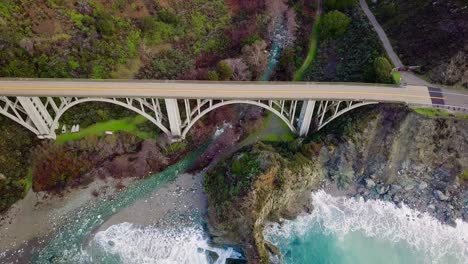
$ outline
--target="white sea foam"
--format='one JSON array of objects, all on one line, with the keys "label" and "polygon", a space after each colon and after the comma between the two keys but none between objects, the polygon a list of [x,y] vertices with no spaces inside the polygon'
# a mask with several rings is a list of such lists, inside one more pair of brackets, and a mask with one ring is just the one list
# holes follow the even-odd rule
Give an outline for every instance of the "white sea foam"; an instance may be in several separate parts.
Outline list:
[{"label": "white sea foam", "polygon": [[300,237],[317,225],[323,233],[334,235],[342,239],[351,232],[360,232],[366,236],[395,243],[406,242],[415,250],[423,253],[427,262],[440,263],[445,263],[448,258],[460,263],[468,263],[468,224],[460,220],[456,220],[457,228],[442,224],[436,219],[426,213],[421,213],[404,205],[400,209],[392,203],[374,200],[365,201],[339,197],[333,197],[323,191],[319,191],[312,194],[314,210],[310,215],[299,216],[295,221],[285,221],[282,225],[272,224],[265,229],[265,235],[268,240],[280,237],[284,239],[290,239],[296,236]]},{"label": "white sea foam", "polygon": [[130,264],[134,263],[143,264],[149,263],[168,264],[203,264],[208,263],[207,250],[218,253],[219,258],[213,263],[218,264],[224,264],[227,258],[237,258],[241,256],[231,248],[225,249],[210,247],[201,227],[189,227],[171,230],[165,229],[159,229],[155,227],[138,227],[130,223],[122,223],[110,227],[106,230],[96,234],[92,242],[92,247],[99,248],[107,254],[118,256],[123,263]]}]

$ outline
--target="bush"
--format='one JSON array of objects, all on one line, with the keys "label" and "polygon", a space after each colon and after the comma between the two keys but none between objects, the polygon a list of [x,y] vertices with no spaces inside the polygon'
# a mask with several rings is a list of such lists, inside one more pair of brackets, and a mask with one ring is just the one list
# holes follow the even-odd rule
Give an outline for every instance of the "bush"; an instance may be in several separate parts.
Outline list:
[{"label": "bush", "polygon": [[211,81],[217,81],[219,80],[219,76],[217,72],[215,71],[209,71],[207,74],[207,79]]},{"label": "bush", "polygon": [[186,72],[193,68],[194,64],[190,57],[178,50],[171,49],[160,52],[153,57],[152,62],[148,65],[142,68],[136,77],[143,79],[176,79],[183,75]]},{"label": "bush", "polygon": [[351,8],[357,4],[357,0],[326,0],[325,2],[325,6],[327,10],[345,10]]},{"label": "bush", "polygon": [[338,37],[343,35],[348,29],[352,20],[348,16],[341,12],[336,10],[327,13],[323,18],[321,24],[320,31],[321,29],[321,34],[324,39],[334,39]]},{"label": "bush", "polygon": [[233,71],[229,65],[225,62],[224,61],[220,61],[218,64],[217,70],[219,77],[219,79],[225,81],[225,80],[229,80],[232,76],[233,75]]},{"label": "bush", "polygon": [[377,57],[374,61],[373,66],[375,73],[375,81],[379,83],[392,83],[392,74],[391,76],[392,67],[391,63],[384,57]]}]

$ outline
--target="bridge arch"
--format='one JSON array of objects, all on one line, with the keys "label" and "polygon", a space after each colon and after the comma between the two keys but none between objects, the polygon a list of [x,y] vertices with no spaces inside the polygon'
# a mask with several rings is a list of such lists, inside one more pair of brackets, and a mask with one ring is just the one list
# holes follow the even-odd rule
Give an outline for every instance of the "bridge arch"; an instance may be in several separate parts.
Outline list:
[{"label": "bridge arch", "polygon": [[[322,114],[323,116],[319,121],[317,125],[318,125],[316,131],[320,130],[333,121],[342,115],[347,113],[350,111],[363,106],[369,105],[378,104],[377,102],[365,102],[367,101],[360,102],[356,102],[350,101],[346,102],[340,101],[335,101],[323,110]],[[323,118],[328,114],[327,118],[323,120]],[[319,117],[320,115],[320,108],[319,110]]]},{"label": "bridge arch", "polygon": [[[182,133],[182,139],[184,139],[190,130],[197,121],[210,112],[218,108],[229,105],[236,104],[245,104],[257,106],[267,110],[271,112],[280,118],[283,122],[287,124],[290,130],[294,133],[296,133],[296,129],[290,120],[286,116],[281,114],[278,110],[266,104],[257,101],[245,100],[231,100],[227,101],[223,101],[214,104],[207,108],[202,111],[192,119],[188,120],[188,121],[184,127]],[[201,104],[191,112],[197,112],[204,104]]]},{"label": "bridge arch", "polygon": [[101,102],[113,104],[118,105],[135,112],[143,116],[148,120],[154,124],[166,134],[170,137],[171,133],[164,125],[161,121],[159,121],[154,117],[149,114],[143,110],[133,106],[125,102],[120,101],[114,98],[77,98],[76,100],[66,104],[57,111],[55,116],[51,130],[51,133],[54,133],[55,129],[59,129],[59,121],[63,114],[68,110],[76,105],[88,102]]},{"label": "bridge arch", "polygon": [[27,114],[22,107],[18,106],[19,103],[17,101],[15,102],[11,101],[8,97],[0,96],[0,113],[24,127],[31,131],[33,133],[37,135],[39,134],[39,131],[32,125],[28,122],[27,121]]}]

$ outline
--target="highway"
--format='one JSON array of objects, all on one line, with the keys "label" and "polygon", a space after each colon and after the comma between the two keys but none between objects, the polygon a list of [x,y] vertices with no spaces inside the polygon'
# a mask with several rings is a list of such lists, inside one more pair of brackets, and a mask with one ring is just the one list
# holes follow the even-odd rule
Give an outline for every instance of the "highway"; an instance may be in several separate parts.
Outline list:
[{"label": "highway", "polygon": [[410,85],[403,87],[396,87],[381,85],[349,83],[312,83],[302,82],[298,83],[290,82],[215,82],[169,81],[108,80],[104,81],[77,80],[0,80],[0,96],[20,96],[83,97],[137,97],[211,99],[283,99],[304,100],[308,99],[321,100],[346,100],[386,102],[397,102],[401,103],[431,105],[434,99],[444,99],[437,96],[431,96],[427,86]]}]

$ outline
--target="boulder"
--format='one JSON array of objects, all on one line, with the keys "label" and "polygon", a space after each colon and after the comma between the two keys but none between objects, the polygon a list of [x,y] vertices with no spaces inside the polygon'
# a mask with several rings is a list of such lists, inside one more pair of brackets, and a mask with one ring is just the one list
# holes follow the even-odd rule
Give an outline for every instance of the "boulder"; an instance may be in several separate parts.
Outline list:
[{"label": "boulder", "polygon": [[434,193],[434,195],[438,200],[443,201],[447,201],[449,198],[449,196],[445,195],[442,191],[438,190],[435,190]]},{"label": "boulder", "polygon": [[376,185],[374,181],[371,179],[367,178],[366,180],[365,178],[365,184],[366,188],[370,189],[371,188],[372,188]]},{"label": "boulder", "polygon": [[3,181],[7,179],[5,175],[1,173],[0,174],[0,181]]},{"label": "boulder", "polygon": [[419,190],[423,190],[427,188],[428,186],[428,184],[427,183],[423,181],[424,182],[419,183],[418,188]]},{"label": "boulder", "polygon": [[389,189],[389,186],[381,185],[380,185],[376,187],[376,191],[381,195],[383,195],[387,193]]}]

